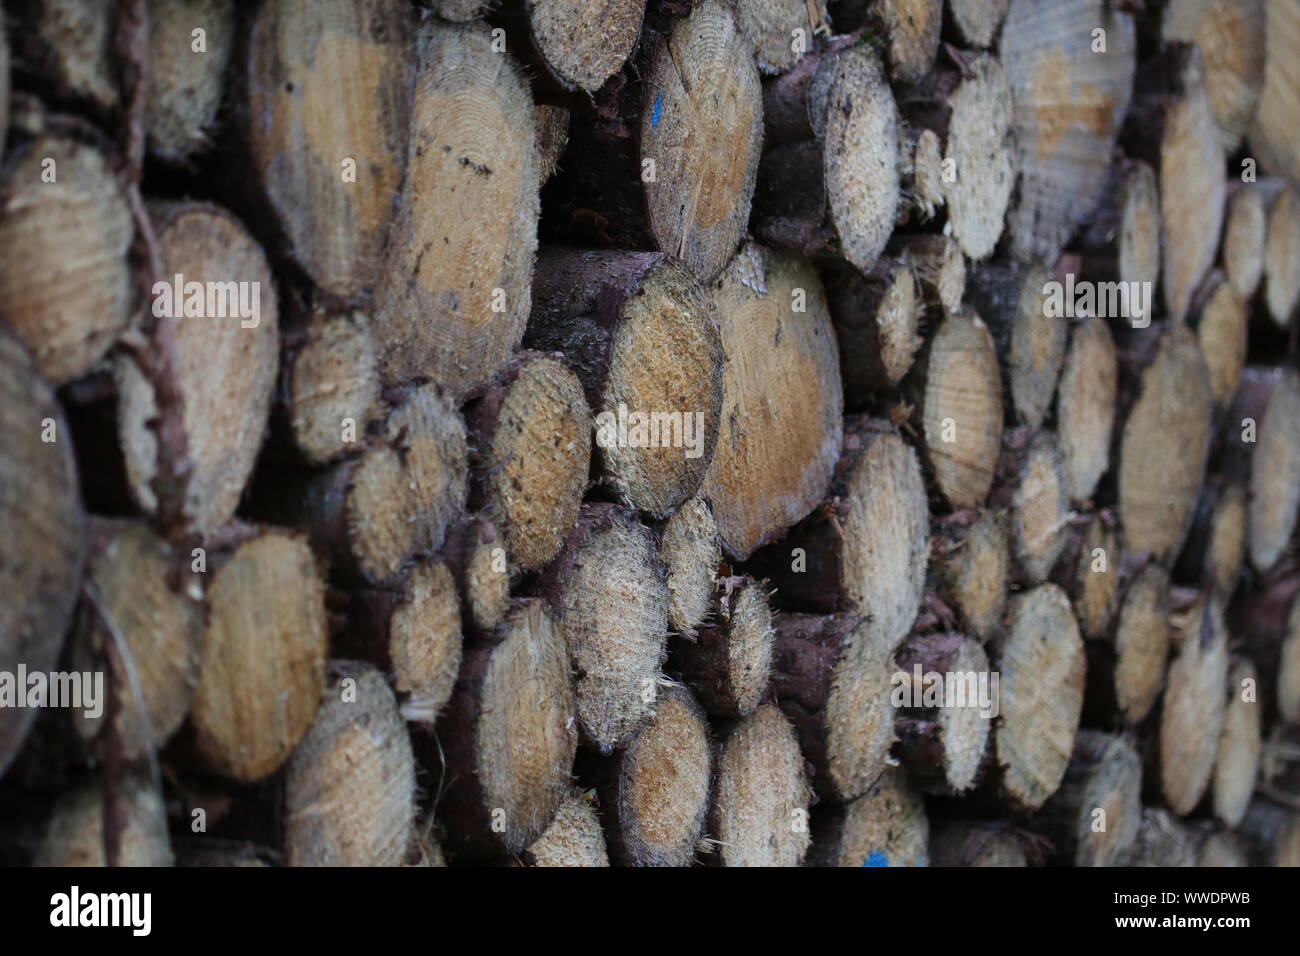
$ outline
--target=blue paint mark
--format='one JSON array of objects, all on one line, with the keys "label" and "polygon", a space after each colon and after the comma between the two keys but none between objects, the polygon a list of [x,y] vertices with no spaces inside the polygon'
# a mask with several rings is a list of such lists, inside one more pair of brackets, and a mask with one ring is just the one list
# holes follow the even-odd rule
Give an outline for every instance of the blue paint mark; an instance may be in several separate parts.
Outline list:
[{"label": "blue paint mark", "polygon": [[886,855],[874,850],[869,856],[864,864],[865,867],[888,867],[889,865]]},{"label": "blue paint mark", "polygon": [[656,98],[652,111],[652,128],[657,128],[662,116],[663,106],[663,94],[659,93]]}]

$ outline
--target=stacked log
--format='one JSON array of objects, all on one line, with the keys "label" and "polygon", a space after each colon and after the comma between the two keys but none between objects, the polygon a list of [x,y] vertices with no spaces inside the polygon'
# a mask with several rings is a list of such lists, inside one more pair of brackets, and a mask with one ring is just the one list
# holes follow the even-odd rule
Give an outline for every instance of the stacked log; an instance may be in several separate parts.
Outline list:
[{"label": "stacked log", "polygon": [[1294,120],[1300,21],[1290,0],[1125,3],[1092,0],[322,0],[303,6],[223,0],[13,0],[0,45],[0,579],[0,863],[57,865],[770,866],[1289,865],[1300,848],[1300,157]]}]

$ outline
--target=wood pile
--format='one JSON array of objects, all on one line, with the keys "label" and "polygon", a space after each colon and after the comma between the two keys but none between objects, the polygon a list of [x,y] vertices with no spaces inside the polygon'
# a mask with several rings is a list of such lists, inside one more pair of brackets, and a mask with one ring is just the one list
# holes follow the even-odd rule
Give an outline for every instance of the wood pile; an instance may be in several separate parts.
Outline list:
[{"label": "wood pile", "polygon": [[548,0],[5,0],[0,43],[0,864],[757,866],[1298,865],[1300,855],[1300,6],[1289,0]]}]

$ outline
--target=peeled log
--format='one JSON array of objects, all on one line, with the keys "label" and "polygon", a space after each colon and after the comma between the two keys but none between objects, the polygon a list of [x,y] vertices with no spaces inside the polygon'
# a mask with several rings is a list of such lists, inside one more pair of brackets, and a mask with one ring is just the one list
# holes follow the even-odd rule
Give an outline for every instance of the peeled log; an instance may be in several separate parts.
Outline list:
[{"label": "peeled log", "polygon": [[686,688],[670,683],[661,689],[653,720],[602,771],[601,805],[605,818],[611,856],[623,865],[680,867],[690,865],[702,835],[709,803],[712,762],[712,747],[707,719]]},{"label": "peeled log", "polygon": [[[252,472],[266,429],[279,362],[278,305],[270,268],[261,249],[238,220],[218,207],[193,203],[167,203],[150,209],[163,266],[161,280],[171,286],[170,277],[182,274],[184,283],[241,284],[237,297],[232,289],[224,304],[209,293],[203,316],[182,315],[182,302],[172,300],[182,421],[186,435],[186,453],[191,468],[186,487],[184,515],[188,529],[207,536],[231,520]],[[133,497],[145,511],[154,512],[159,506],[153,485],[158,461],[156,433],[149,423],[159,414],[156,393],[130,353],[123,353],[114,365],[118,397],[118,431]]]},{"label": "peeled log", "polygon": [[939,327],[917,363],[923,377],[920,387],[921,418],[924,430],[924,449],[937,486],[954,510],[982,505],[992,484],[1000,450],[1003,421],[1002,382],[992,336],[979,317],[968,313],[948,316]]},{"label": "peeled log", "polygon": [[[129,760],[161,748],[178,729],[190,709],[202,666],[205,614],[199,578],[191,574],[191,554],[175,548],[143,524],[100,520],[94,522],[90,533],[92,553],[86,570],[98,602],[125,644],[125,655],[134,677],[116,707],[115,743]],[[84,672],[99,671],[110,640],[95,609],[83,609],[83,623],[72,645],[73,669]],[[71,719],[83,738],[90,739],[108,727],[108,710],[94,718],[74,709]]]},{"label": "peeled log", "polygon": [[866,790],[881,771],[893,737],[895,712],[891,702],[890,662],[889,647],[871,636],[860,618],[786,614],[777,618],[777,642],[773,676],[773,694],[796,729],[805,758],[814,766],[813,784],[820,798],[838,801],[852,800]]},{"label": "peeled log", "polygon": [[1161,20],[1162,42],[1183,41],[1195,43],[1204,54],[1207,68],[1206,82],[1211,112],[1219,131],[1219,140],[1224,155],[1229,156],[1235,152],[1253,117],[1264,83],[1266,56],[1265,0],[1182,0],[1168,5]]},{"label": "peeled log", "polygon": [[845,46],[840,40],[823,53],[806,55],[792,71],[768,84],[763,90],[764,152],[759,171],[760,188],[755,196],[752,229],[758,239],[808,256],[844,258],[861,270],[871,269],[893,231],[901,200],[900,189],[898,111],[879,59],[868,45]]},{"label": "peeled log", "polygon": [[1101,478],[1108,471],[1118,387],[1118,367],[1115,346],[1107,321],[1101,318],[1091,318],[1074,327],[1057,389],[1056,406],[1057,430],[1065,482],[1071,501],[1082,502],[1091,499]]},{"label": "peeled log", "polygon": [[[1012,251],[1017,259],[1054,262],[1075,228],[1093,214],[1106,182],[1114,143],[1128,106],[1135,68],[1136,38],[1132,17],[1099,0],[1067,0],[1046,4],[1033,0],[1012,0],[998,47],[1014,102],[1012,131],[1019,151],[1020,186],[1007,222]],[[1106,53],[1093,53],[1093,30],[1105,30]]]},{"label": "peeled log", "polygon": [[[0,311],[12,324],[12,329],[32,352],[42,375],[56,385],[87,373],[125,329],[135,306],[135,288],[128,254],[134,235],[131,213],[110,159],[97,149],[70,138],[46,135],[14,148],[6,158],[0,202],[0,260],[6,264],[0,272]],[[56,182],[43,181],[52,168]]]},{"label": "peeled log", "polygon": [[776,705],[767,703],[733,727],[724,742],[717,760],[709,833],[716,842],[719,859],[723,866],[800,866],[809,846],[808,808],[812,795],[795,731]]},{"label": "peeled log", "polygon": [[[759,546],[773,540],[823,501],[842,445],[842,392],[835,336],[817,274],[806,261],[751,244],[744,247],[713,290],[726,360],[723,370],[723,404],[717,448],[700,492],[712,504],[724,550],[739,560],[747,559]],[[806,312],[794,313],[796,304],[802,304]]]},{"label": "peeled log", "polygon": [[622,502],[655,516],[664,517],[697,492],[715,452],[724,401],[723,347],[712,302],[698,280],[680,261],[659,253],[600,252],[548,249],[540,256],[526,342],[530,348],[564,352],[582,385],[597,426],[596,455],[605,483]]},{"label": "peeled log", "polygon": [[[232,0],[152,0],[146,4],[148,12],[149,46],[145,99],[145,119],[151,151],[169,161],[178,163],[209,148],[224,92],[224,78],[235,40],[235,5]],[[195,29],[203,29],[203,50],[195,50]]]},{"label": "peeled log", "polygon": [[345,0],[323,0],[299,12],[279,4],[263,4],[252,21],[247,56],[240,68],[245,101],[239,104],[249,143],[251,174],[288,245],[288,254],[325,292],[348,299],[362,298],[377,286],[383,248],[406,165],[410,89],[414,74],[412,12],[403,0],[383,0],[361,4]]},{"label": "peeled log", "polygon": [[845,867],[903,867],[928,865],[929,826],[921,793],[914,787],[903,770],[887,767],[862,796],[845,806],[828,808],[823,817],[815,823],[810,861],[813,865]]},{"label": "peeled log", "polygon": [[752,712],[767,691],[771,674],[775,640],[766,584],[749,578],[728,577],[719,581],[718,609],[713,621],[700,629],[693,639],[683,639],[676,644],[676,656],[682,682],[690,686],[709,713],[726,717],[741,717]]},{"label": "peeled log", "polygon": [[1141,374],[1140,396],[1125,422],[1119,446],[1118,497],[1126,551],[1151,552],[1159,561],[1172,561],[1182,545],[1195,507],[1208,456],[1212,400],[1208,371],[1198,343],[1191,330],[1180,324],[1165,331],[1153,361]]},{"label": "peeled log", "polygon": [[1000,679],[1002,721],[995,738],[1001,788],[1014,805],[1031,811],[1041,806],[1061,786],[1079,725],[1083,699],[1085,666],[1083,642],[1068,598],[1058,586],[1046,583],[1014,600],[1008,629],[997,656]]},{"label": "peeled log", "polygon": [[1211,780],[1225,716],[1225,692],[1228,676],[1227,631],[1218,599],[1202,597],[1188,614],[1181,629],[1182,639],[1178,653],[1170,667],[1160,721],[1159,745],[1162,792],[1170,808],[1181,815],[1189,814],[1200,800]]},{"label": "peeled log", "polygon": [[338,665],[324,694],[324,703],[288,765],[285,781],[286,862],[292,866],[394,866],[402,863],[415,838],[415,769],[410,740],[392,691],[378,671],[365,665]]},{"label": "peeled log", "polygon": [[591,414],[578,379],[557,357],[525,352],[512,361],[503,376],[466,410],[475,489],[470,506],[481,505],[482,513],[501,530],[508,553],[524,571],[538,570],[555,556],[576,519],[588,478],[591,453]]},{"label": "peeled log", "polygon": [[578,735],[574,728],[575,700],[561,629],[539,600],[528,600],[513,607],[491,642],[467,648],[453,698],[439,725],[438,740],[445,753],[451,786],[439,802],[438,812],[446,824],[450,844],[472,859],[519,853],[535,842],[552,822],[571,787],[570,776]]},{"label": "peeled log", "polygon": [[[47,672],[56,667],[81,583],[85,532],[71,434],[52,389],[39,375],[32,357],[4,324],[0,324],[0,449],[0,523],[6,530],[0,537],[0,670],[13,675],[21,662],[31,671]],[[20,748],[38,713],[35,708],[0,708],[0,776],[4,773]],[[56,440],[41,440],[47,430]]]},{"label": "peeled log", "polygon": [[420,35],[420,69],[410,116],[409,155],[392,162],[392,170],[406,170],[378,291],[375,332],[384,380],[393,385],[419,378],[430,378],[458,397],[485,383],[501,368],[521,340],[531,307],[531,283],[536,249],[540,178],[536,120],[527,83],[511,58],[495,51],[489,30],[483,25],[452,26],[427,20]]},{"label": "peeled log", "polygon": [[191,711],[194,743],[203,766],[221,775],[243,782],[260,780],[276,770],[290,755],[315,718],[324,682],[328,638],[323,579],[304,537],[270,529],[240,528],[226,553],[209,555],[211,580],[207,590],[209,614],[204,643],[205,657]]},{"label": "peeled log", "polygon": [[1140,757],[1134,743],[1127,736],[1084,730],[1078,734],[1073,753],[1061,787],[1034,817],[1034,825],[1052,837],[1058,854],[1066,863],[1076,866],[1110,866],[1122,863],[1137,838],[1142,818],[1141,792],[1142,770]]},{"label": "peeled log", "polygon": [[555,612],[575,672],[576,717],[584,738],[604,753],[627,743],[654,712],[656,691],[667,638],[668,593],[666,575],[652,534],[630,511],[608,504],[585,505],[559,557],[545,570],[540,586]]}]

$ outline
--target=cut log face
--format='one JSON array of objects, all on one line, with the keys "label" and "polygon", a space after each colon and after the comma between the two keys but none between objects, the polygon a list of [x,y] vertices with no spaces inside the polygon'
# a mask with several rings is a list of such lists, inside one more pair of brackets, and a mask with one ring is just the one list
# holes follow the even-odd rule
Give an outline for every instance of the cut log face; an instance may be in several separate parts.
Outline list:
[{"label": "cut log face", "polygon": [[1247,0],[1229,3],[1222,0],[1192,0],[1171,4],[1161,20],[1162,40],[1167,42],[1180,40],[1195,43],[1204,53],[1207,69],[1206,83],[1212,115],[1218,128],[1220,146],[1226,156],[1235,152],[1253,117],[1263,87],[1266,57],[1264,0]]},{"label": "cut log face", "polygon": [[815,58],[807,57],[796,69],[765,87],[763,104],[767,147],[760,171],[761,187],[755,203],[753,231],[761,240],[812,256],[840,256],[862,270],[871,269],[893,231],[902,200],[898,111],[881,63],[869,45],[839,46]]},{"label": "cut log face", "polygon": [[92,0],[43,0],[14,4],[16,60],[20,67],[26,61],[47,93],[55,99],[102,114],[117,106],[119,96],[113,43],[115,20],[112,9]]},{"label": "cut log face", "polygon": [[191,712],[196,748],[205,765],[224,776],[246,782],[264,779],[284,762],[307,731],[316,714],[324,681],[328,638],[323,581],[306,539],[285,532],[251,529],[215,571],[207,591],[209,616],[204,642],[205,657]]},{"label": "cut log face", "polygon": [[417,550],[436,551],[463,510],[467,491],[468,455],[464,422],[449,402],[433,385],[410,390],[401,405],[389,414],[381,436],[358,457],[346,460],[310,480],[301,507],[317,541],[329,550],[343,569],[376,585],[394,576]]},{"label": "cut log face", "polygon": [[1288,186],[1280,191],[1269,207],[1264,259],[1264,282],[1265,298],[1269,314],[1277,326],[1284,329],[1289,328],[1295,307],[1300,298],[1300,199],[1294,189]]},{"label": "cut log face", "polygon": [[1065,542],[1064,530],[1071,516],[1068,496],[1055,436],[1050,431],[1041,431],[1034,436],[1024,456],[1013,497],[1012,539],[1016,556],[1029,581],[1034,584],[1045,580],[1059,557]]},{"label": "cut log face", "polygon": [[[102,783],[97,781],[67,791],[56,803],[32,862],[37,867],[103,867],[107,865],[104,832],[104,795]],[[116,784],[122,789],[121,799],[125,807],[125,820],[119,838],[117,866],[170,867],[174,862],[167,830],[166,808],[162,796],[150,782],[133,777],[124,778]]]},{"label": "cut log face", "polygon": [[868,405],[875,392],[895,387],[911,367],[921,341],[919,333],[922,305],[919,289],[908,258],[882,258],[869,275],[849,267],[825,273],[827,299],[839,346],[846,404],[852,408],[862,408]]},{"label": "cut log face", "polygon": [[1066,770],[1081,715],[1085,663],[1083,642],[1067,595],[1055,584],[1045,584],[1016,599],[999,659],[1002,724],[996,735],[996,758],[1002,769],[1002,787],[1016,805],[1030,810],[1038,808],[1058,789]]},{"label": "cut log face", "polygon": [[[895,653],[896,673],[893,680],[906,679],[910,687],[910,699],[903,696],[894,725],[899,743],[894,751],[913,772],[914,778],[923,789],[940,793],[960,793],[974,786],[983,761],[998,702],[990,695],[981,700],[980,686],[990,673],[989,662],[983,647],[976,641],[954,632],[910,636]],[[951,684],[931,684],[931,675],[937,675]],[[926,693],[939,690],[933,701],[926,700]],[[921,686],[917,686],[916,675],[921,674]],[[896,685],[894,695],[902,694]]]},{"label": "cut log face", "polygon": [[939,489],[953,508],[977,507],[984,501],[992,484],[1000,449],[1003,420],[1002,381],[993,340],[986,326],[976,315],[959,314],[948,316],[936,332],[923,362],[924,375],[922,416],[927,457]]},{"label": "cut log face", "polygon": [[990,47],[1007,12],[1010,0],[947,0],[948,8],[953,21],[963,39],[970,45],[985,48]]},{"label": "cut log face", "polygon": [[1248,299],[1255,293],[1263,276],[1267,228],[1267,211],[1262,191],[1252,188],[1240,187],[1231,191],[1224,229],[1222,264],[1231,285],[1241,298]]},{"label": "cut log face", "polygon": [[642,176],[650,231],[660,250],[683,259],[704,281],[713,280],[733,256],[747,222],[754,193],[763,133],[761,83],[751,44],[740,31],[732,12],[716,0],[704,0],[690,16],[678,22],[653,56],[646,84],[646,99],[640,127],[642,163],[653,162],[653,178]]},{"label": "cut log face", "polygon": [[1201,598],[1188,613],[1181,629],[1182,637],[1178,653],[1171,665],[1164,695],[1160,725],[1160,764],[1163,795],[1174,812],[1184,816],[1193,810],[1210,784],[1225,718],[1228,673],[1227,631],[1218,600]]},{"label": "cut log face", "polygon": [[1181,324],[1167,330],[1151,365],[1142,373],[1140,395],[1125,424],[1121,438],[1118,480],[1119,505],[1126,551],[1150,552],[1161,562],[1174,559],[1183,541],[1196,503],[1208,456],[1212,402],[1207,366],[1193,332]]},{"label": "cut log face", "polygon": [[930,845],[930,865],[938,867],[1024,867],[1029,865],[1025,839],[1005,824],[947,823],[932,827]]},{"label": "cut log face", "polygon": [[[40,376],[30,354],[6,327],[0,327],[0,448],[0,524],[6,529],[0,542],[0,670],[13,675],[22,663],[32,672],[47,672],[56,667],[81,582],[85,531],[71,435],[53,391]],[[4,773],[21,746],[38,712],[36,708],[0,707],[0,776]],[[52,434],[55,441],[42,441],[43,433]]]},{"label": "cut log face", "polygon": [[540,180],[543,184],[558,171],[561,159],[568,145],[572,115],[568,109],[556,106],[539,104],[534,107],[537,130]]},{"label": "cut log face", "polygon": [[565,800],[559,809],[554,820],[538,840],[531,845],[525,855],[533,867],[609,867],[606,843],[593,795],[575,790]]},{"label": "cut log face", "polygon": [[974,260],[984,259],[992,253],[1001,235],[1015,179],[1015,148],[1011,138],[1012,108],[1011,91],[1001,64],[992,55],[982,54],[967,64],[970,76],[959,83],[949,100],[951,114],[945,147],[945,161],[952,161],[955,180],[943,186],[952,234],[966,256]]},{"label": "cut log face", "polygon": [[910,155],[901,158],[904,191],[919,214],[922,222],[930,221],[945,203],[942,146],[938,135],[931,129],[916,130],[909,126],[906,144],[901,144]]},{"label": "cut log face", "polygon": [[891,701],[891,675],[889,647],[871,635],[865,623],[857,618],[786,614],[777,619],[777,643],[773,674],[773,692],[787,717],[795,724],[805,756],[814,766],[814,785],[821,798],[845,802],[861,795],[881,771],[893,736],[895,714]]},{"label": "cut log face", "polygon": [[781,74],[792,68],[803,55],[798,49],[799,41],[803,41],[802,51],[813,47],[813,35],[817,28],[827,23],[826,0],[737,0],[737,17],[741,31],[753,44],[757,66],[765,74]]},{"label": "cut log face", "polygon": [[1138,751],[1129,738],[1083,729],[1077,737],[1073,755],[1060,789],[1033,818],[1055,842],[1057,851],[1068,864],[1084,867],[1113,866],[1123,862],[1137,839],[1142,820],[1142,768]]},{"label": "cut log face", "polygon": [[521,357],[502,385],[494,387],[466,414],[473,437],[475,480],[483,499],[485,515],[502,531],[508,552],[524,571],[536,570],[554,558],[576,519],[588,478],[591,452],[591,415],[578,378],[556,359],[538,354]]},{"label": "cut log face", "polygon": [[601,799],[606,810],[611,852],[624,865],[680,867],[690,865],[701,837],[709,804],[712,759],[709,727],[705,715],[686,689],[676,684],[662,687],[653,719],[616,758],[610,783]]},{"label": "cut log face", "polygon": [[[1018,197],[1007,218],[1012,250],[1018,259],[1054,262],[1075,227],[1093,213],[1106,180],[1113,146],[1128,105],[1135,71],[1136,37],[1132,17],[1109,8],[1102,0],[1067,0],[1046,5],[1032,0],[1012,0],[1000,39],[999,54],[1013,95],[1013,133],[1019,152],[1017,166],[1021,175]],[[1093,52],[1096,29],[1105,30],[1105,52]]]},{"label": "cut log face", "polygon": [[324,702],[310,728],[290,760],[285,779],[285,843],[287,863],[292,866],[396,866],[403,861],[415,837],[415,769],[410,740],[392,691],[378,671],[363,664],[340,668],[324,694]]},{"label": "cut log face", "polygon": [[587,505],[559,557],[545,572],[542,588],[556,610],[576,675],[577,717],[582,733],[595,747],[606,753],[626,743],[653,713],[660,667],[665,655],[669,599],[666,578],[652,534],[628,512],[613,505]]},{"label": "cut log face", "polygon": [[295,443],[306,459],[313,464],[326,464],[344,455],[365,435],[367,425],[380,414],[380,380],[370,318],[358,311],[335,316],[318,309],[308,320],[305,342],[293,352],[287,363],[290,421]]},{"label": "cut log face", "polygon": [[1207,835],[1201,845],[1196,864],[1199,867],[1246,867],[1250,865],[1247,851],[1241,839],[1231,831],[1214,831]]},{"label": "cut log face", "polygon": [[407,5],[398,0],[358,4],[343,0],[325,0],[299,15],[275,3],[261,8],[252,24],[246,70],[248,132],[254,173],[298,264],[325,291],[345,298],[360,298],[379,282],[377,269],[406,164],[410,85],[414,74],[411,40],[413,18]]},{"label": "cut log face", "polygon": [[1153,289],[1161,271],[1161,195],[1155,171],[1147,163],[1135,161],[1124,178],[1122,189],[1120,227],[1117,239],[1117,258],[1119,281],[1124,282],[1149,282]]},{"label": "cut log face", "polygon": [[578,742],[574,722],[576,702],[560,629],[541,601],[531,600],[512,608],[496,636],[496,642],[467,649],[452,701],[441,723],[438,738],[445,750],[454,783],[439,807],[451,837],[468,857],[488,857],[519,853],[535,842],[551,824],[571,787],[570,774]]},{"label": "cut log face", "polygon": [[1118,386],[1118,367],[1114,341],[1106,321],[1100,318],[1092,318],[1074,328],[1058,387],[1056,404],[1057,424],[1063,472],[1070,499],[1078,503],[1092,498],[1102,475],[1108,470]]},{"label": "cut log face", "polygon": [[[139,693],[118,691],[122,696],[118,704],[116,741],[129,759],[162,747],[180,726],[190,708],[203,659],[204,611],[198,579],[186,573],[190,557],[178,552],[143,524],[97,525],[92,533],[96,553],[89,562],[88,573],[103,609],[122,638]],[[80,640],[73,644],[74,669],[84,673],[103,669],[94,654],[97,645],[108,644],[96,611],[87,608]],[[83,710],[73,710],[72,719],[80,735],[89,740],[108,725],[108,712],[92,717]]]},{"label": "cut log face", "polygon": [[714,789],[710,834],[717,842],[719,859],[724,866],[800,866],[809,846],[808,808],[812,795],[795,731],[776,705],[768,702],[738,724],[727,737],[719,758]]},{"label": "cut log face", "polygon": [[1187,64],[1183,95],[1167,108],[1160,150],[1161,212],[1165,245],[1163,289],[1167,309],[1175,320],[1186,316],[1196,290],[1213,263],[1223,224],[1226,197],[1225,162],[1204,82],[1204,67],[1200,55],[1194,52]]},{"label": "cut log face", "polygon": [[[221,104],[226,70],[235,40],[235,6],[232,0],[169,0],[148,4],[149,56],[146,86],[145,119],[151,151],[165,159],[177,162],[208,148]],[[202,49],[194,49],[198,41],[192,31],[202,28]]]},{"label": "cut log face", "polygon": [[[1068,585],[1060,581],[1072,598],[1084,638],[1101,639],[1107,634],[1119,601],[1119,584],[1121,557],[1118,534],[1108,513],[1104,512],[1091,517],[1081,539],[1081,545],[1071,565],[1063,570],[1071,581]],[[1063,554],[1063,560],[1069,560],[1070,554],[1068,548]]]},{"label": "cut log face", "polygon": [[946,596],[950,596],[973,634],[982,641],[987,641],[1001,625],[1011,568],[1011,556],[1004,515],[993,511],[981,509],[959,512],[938,524],[932,553],[941,588]]},{"label": "cut log face", "polygon": [[565,351],[584,388],[595,418],[597,455],[604,481],[619,499],[654,516],[667,516],[698,490],[714,454],[723,406],[723,347],[710,297],[683,263],[656,253],[593,252],[547,249],[540,258],[527,344],[532,348]]},{"label": "cut log face", "polygon": [[1234,481],[1225,483],[1208,483],[1198,507],[1196,523],[1178,570],[1189,574],[1193,579],[1210,583],[1219,597],[1226,601],[1233,592],[1244,563],[1247,543],[1248,504],[1245,484]]},{"label": "cut log face", "polygon": [[1245,816],[1256,782],[1262,748],[1262,703],[1257,700],[1255,690],[1257,677],[1254,665],[1247,658],[1230,662],[1226,692],[1225,714],[1215,762],[1211,793],[1214,815],[1228,827],[1236,827]]},{"label": "cut log face", "polygon": [[410,154],[378,295],[376,333],[385,380],[393,384],[429,377],[459,397],[488,381],[520,343],[531,306],[531,279],[536,247],[540,173],[535,115],[527,83],[511,58],[493,49],[492,36],[484,25],[451,26],[430,20],[421,32],[420,76],[416,85],[410,124]]},{"label": "cut log face", "polygon": [[128,254],[134,235],[130,210],[117,177],[108,160],[99,150],[66,137],[42,136],[12,152],[5,165],[0,206],[0,257],[7,265],[0,274],[0,310],[35,357],[41,375],[57,385],[88,372],[126,328],[135,299]]},{"label": "cut log face", "polygon": [[888,767],[862,796],[842,807],[831,808],[822,822],[814,828],[814,844],[810,860],[817,865],[843,867],[928,866],[929,825],[921,793],[912,784],[903,770]]},{"label": "cut log face", "polygon": [[884,31],[891,76],[896,83],[916,83],[928,70],[935,59],[938,49],[942,22],[943,0],[883,0],[875,12]]},{"label": "cut log face", "polygon": [[1200,311],[1196,328],[1201,350],[1207,366],[1212,397],[1216,407],[1223,408],[1229,404],[1235,391],[1247,359],[1249,314],[1248,303],[1234,291],[1230,283],[1218,278],[1216,273],[1217,281]]},{"label": "cut log face", "polygon": [[1264,83],[1249,134],[1251,148],[1258,153],[1264,166],[1271,171],[1294,180],[1300,179],[1300,129],[1294,121],[1300,108],[1300,63],[1294,55],[1300,40],[1300,9],[1285,0],[1266,0],[1264,72]]},{"label": "cut log face", "polygon": [[774,653],[773,615],[769,605],[766,584],[747,578],[729,577],[720,581],[717,620],[700,629],[694,639],[679,642],[676,655],[683,682],[691,686],[708,713],[727,717],[741,717],[753,711],[768,688]]},{"label": "cut log face", "polygon": [[[203,204],[180,203],[157,206],[152,211],[165,277],[183,276],[183,290],[198,282],[205,292],[199,315],[191,315],[198,293],[184,290],[182,299],[174,293],[175,281],[164,278],[154,287],[155,308],[170,301],[178,360],[178,386],[183,398],[182,420],[187,438],[186,453],[192,466],[186,489],[185,517],[188,528],[207,536],[231,520],[253,469],[266,429],[279,361],[278,307],[270,269],[261,249],[238,221],[221,209]],[[159,413],[154,389],[128,353],[116,361],[115,374],[118,392],[118,431],[133,497],[149,513],[159,506],[152,483],[157,473],[157,437],[150,423]]]},{"label": "cut log face", "polygon": [[597,5],[583,0],[535,0],[528,4],[528,18],[533,45],[549,70],[566,88],[595,93],[627,60],[639,37],[646,5],[645,0],[615,0]]},{"label": "cut log face", "polygon": [[1117,706],[1121,714],[1131,723],[1136,723],[1147,717],[1163,685],[1170,642],[1168,619],[1169,583],[1168,575],[1159,565],[1150,564],[1140,572],[1127,589],[1119,611],[1113,640],[1115,654],[1113,680]]},{"label": "cut log face", "polygon": [[[1264,414],[1258,425],[1257,443],[1251,457],[1249,544],[1250,561],[1258,571],[1266,571],[1276,563],[1286,547],[1300,512],[1300,377],[1293,369],[1285,369],[1272,390]],[[1241,427],[1235,422],[1228,427]]]},{"label": "cut log face", "polygon": [[462,622],[473,634],[486,635],[495,630],[508,606],[511,574],[507,556],[495,526],[481,515],[464,517],[449,533],[443,549],[443,556],[455,579],[462,606]]},{"label": "cut log face", "polygon": [[482,15],[495,0],[419,0],[423,5],[431,7],[439,17],[452,22],[466,22],[474,19]]},{"label": "cut log face", "polygon": [[663,526],[660,548],[667,571],[667,582],[669,594],[669,625],[676,633],[690,635],[705,623],[711,609],[715,580],[721,557],[717,526],[709,504],[698,497],[685,502]]},{"label": "cut log face", "polygon": [[[723,372],[723,403],[717,449],[700,493],[711,501],[724,549],[741,561],[783,532],[823,501],[842,445],[842,390],[835,336],[817,274],[806,261],[749,244],[737,257],[714,289],[723,350],[728,359]],[[803,314],[792,311],[802,304]]]}]

